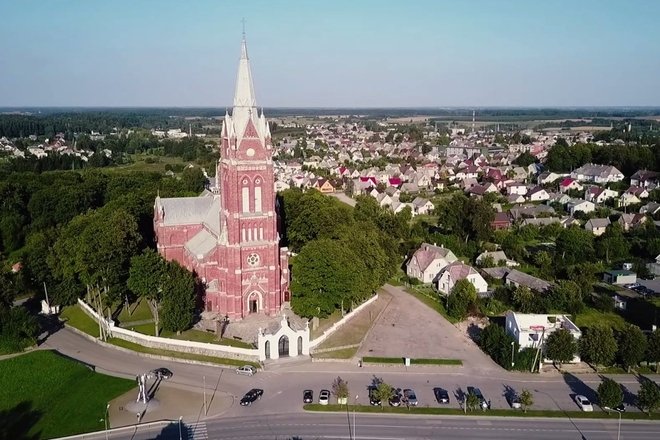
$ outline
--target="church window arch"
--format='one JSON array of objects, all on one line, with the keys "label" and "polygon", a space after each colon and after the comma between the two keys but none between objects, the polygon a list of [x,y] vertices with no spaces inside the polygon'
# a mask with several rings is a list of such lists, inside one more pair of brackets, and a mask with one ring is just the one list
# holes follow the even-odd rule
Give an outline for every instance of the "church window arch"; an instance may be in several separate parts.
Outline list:
[{"label": "church window arch", "polygon": [[263,180],[261,176],[257,176],[254,181],[254,212],[262,212],[262,188]]},{"label": "church window arch", "polygon": [[244,213],[250,213],[250,180],[245,175],[242,179],[241,185],[242,185],[241,195],[242,193],[241,203],[242,209],[240,210]]}]

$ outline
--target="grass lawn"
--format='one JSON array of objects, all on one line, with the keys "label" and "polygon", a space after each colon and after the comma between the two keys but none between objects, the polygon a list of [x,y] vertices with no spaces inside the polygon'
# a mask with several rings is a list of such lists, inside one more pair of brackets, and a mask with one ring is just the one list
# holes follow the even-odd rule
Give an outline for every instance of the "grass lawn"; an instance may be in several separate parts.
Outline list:
[{"label": "grass lawn", "polygon": [[342,318],[340,310],[336,310],[326,318],[319,319],[319,326],[315,329],[311,329],[310,337],[312,340],[318,337],[323,334],[323,332],[329,328],[338,321]]},{"label": "grass lawn", "polygon": [[[152,320],[153,316],[146,300],[139,300],[134,303],[130,304],[128,308],[124,307],[122,302],[121,308],[122,306],[120,314],[116,318],[120,324],[126,322],[131,322],[148,320]],[[133,313],[129,313],[129,308],[130,310]]]},{"label": "grass lawn", "polygon": [[137,352],[171,357],[173,358],[194,360],[208,362],[223,365],[236,366],[251,365],[257,368],[261,367],[260,363],[235,359],[184,353],[175,351],[151,348],[117,338],[110,338],[107,342],[114,345],[132,350]]},{"label": "grass lawn", "polygon": [[601,325],[606,325],[614,329],[621,330],[625,327],[626,323],[625,319],[616,313],[614,312],[602,312],[592,308],[587,307],[584,311],[575,317],[574,322],[579,328],[590,327]]},{"label": "grass lawn", "polygon": [[[590,412],[574,411],[544,410],[537,410],[529,409],[526,413],[521,410],[501,409],[494,409],[486,411],[477,410],[465,412],[457,408],[427,407],[412,407],[408,408],[404,406],[397,407],[387,406],[349,405],[349,411],[354,411],[365,413],[389,413],[406,414],[429,415],[454,415],[483,416],[490,417],[494,416],[501,417],[537,417],[597,419],[618,419],[619,415],[615,412],[610,413],[599,411]],[[303,409],[308,411],[331,412],[346,412],[346,406],[335,404],[326,405],[314,404],[304,404]],[[622,414],[622,419],[660,420],[660,413],[655,412],[650,415],[640,412],[628,412]]]},{"label": "grass lawn", "polygon": [[322,359],[348,359],[353,358],[356,354],[359,347],[350,347],[352,348],[347,348],[325,352],[317,354],[313,354],[312,357]]},{"label": "grass lawn", "polygon": [[105,411],[107,402],[135,387],[135,381],[107,376],[95,373],[85,366],[49,351],[37,351],[0,362],[0,412],[7,412],[1,428],[7,439],[38,438],[49,438],[65,436],[103,429]]},{"label": "grass lawn", "polygon": [[[413,359],[415,358],[411,359],[411,364],[422,365],[463,365],[462,361],[458,359],[425,358]],[[403,364],[404,362],[403,357],[363,357],[362,360],[364,363],[368,363]]]},{"label": "grass lawn", "polygon": [[[154,172],[165,173],[165,164],[175,165],[174,164],[186,165],[190,162],[185,162],[182,158],[178,157],[161,156],[141,154],[134,154],[130,156],[134,162],[127,165],[122,165],[110,169],[118,171],[133,171]],[[148,163],[144,160],[148,157],[153,158],[156,162],[152,163]]]},{"label": "grass lawn", "polygon": [[68,324],[94,337],[99,338],[99,324],[86,314],[78,304],[74,305],[65,307],[60,316]]},{"label": "grass lawn", "polygon": [[[241,341],[226,338],[218,339],[215,334],[194,329],[184,331],[180,334],[171,331],[165,330],[161,328],[159,336],[161,337],[174,339],[208,343],[223,345],[239,348],[244,348],[251,349],[255,347],[251,344]],[[155,327],[153,323],[133,326],[129,326],[128,329],[147,335],[155,336]]]}]

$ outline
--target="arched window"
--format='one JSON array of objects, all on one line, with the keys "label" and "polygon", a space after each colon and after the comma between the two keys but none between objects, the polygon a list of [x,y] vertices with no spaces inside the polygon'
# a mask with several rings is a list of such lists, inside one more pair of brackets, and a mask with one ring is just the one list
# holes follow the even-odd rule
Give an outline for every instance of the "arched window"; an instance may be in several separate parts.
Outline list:
[{"label": "arched window", "polygon": [[250,211],[250,194],[249,181],[247,178],[243,178],[242,183],[242,212],[245,213],[249,213]]},{"label": "arched window", "polygon": [[263,180],[259,177],[258,176],[255,180],[254,185],[255,183],[254,192],[254,211],[257,212],[262,212],[262,189],[261,185]]}]

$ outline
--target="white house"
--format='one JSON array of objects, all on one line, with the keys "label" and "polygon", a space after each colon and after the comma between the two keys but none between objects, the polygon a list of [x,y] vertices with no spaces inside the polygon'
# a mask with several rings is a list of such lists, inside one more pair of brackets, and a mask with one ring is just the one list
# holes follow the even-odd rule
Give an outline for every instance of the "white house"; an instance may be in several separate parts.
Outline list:
[{"label": "white house", "polygon": [[496,251],[490,252],[486,251],[477,256],[475,263],[478,265],[483,267],[482,264],[487,258],[491,258],[495,266],[505,265],[508,267],[515,267],[520,265],[515,260],[510,260],[506,255],[504,251]]},{"label": "white house", "polygon": [[457,261],[457,258],[451,250],[442,246],[431,245],[427,243],[423,243],[406,264],[406,273],[408,277],[417,279],[426,284],[431,283],[442,269],[450,263]]},{"label": "white house", "polygon": [[588,201],[598,204],[602,204],[607,200],[618,196],[618,192],[609,189],[596,186],[590,186],[585,192],[584,198]]},{"label": "white house", "polygon": [[[559,329],[565,329],[569,331],[577,341],[581,338],[582,334],[579,328],[565,315],[531,314],[525,314],[508,311],[506,314],[505,329],[508,334],[512,336],[519,345],[520,349],[529,348],[538,348],[543,346],[550,334]],[[580,362],[580,357],[576,353],[572,362]]]},{"label": "white house", "polygon": [[531,201],[537,201],[535,202],[545,201],[549,199],[550,197],[546,190],[544,188],[537,186],[529,191],[527,194],[527,198]]},{"label": "white house", "polygon": [[559,187],[560,192],[565,193],[571,190],[576,190],[580,191],[584,188],[583,187],[577,180],[570,178],[565,178],[560,182]]},{"label": "white house", "polygon": [[414,213],[421,215],[432,213],[434,209],[433,203],[427,199],[420,197],[416,197],[412,202]]},{"label": "white house", "polygon": [[584,181],[598,183],[600,184],[612,182],[618,182],[624,179],[623,173],[613,166],[593,164],[586,164],[572,171],[570,177],[579,181]]},{"label": "white house", "polygon": [[459,261],[455,261],[442,269],[438,277],[436,286],[438,291],[444,293],[445,295],[450,293],[454,286],[459,280],[466,279],[474,286],[478,293],[482,293],[486,292],[488,287],[487,283],[481,275],[473,268]]},{"label": "white house", "polygon": [[511,182],[506,185],[507,191],[507,195],[521,195],[523,196],[527,194],[528,190],[527,186],[525,184],[518,182]]},{"label": "white house", "polygon": [[593,235],[598,236],[604,234],[607,228],[610,224],[610,220],[607,218],[595,218],[587,221],[585,225],[585,229],[593,234]]},{"label": "white house", "polygon": [[569,214],[573,215],[577,212],[582,212],[586,214],[590,213],[595,211],[595,204],[591,202],[581,199],[571,199],[567,204],[567,210]]}]

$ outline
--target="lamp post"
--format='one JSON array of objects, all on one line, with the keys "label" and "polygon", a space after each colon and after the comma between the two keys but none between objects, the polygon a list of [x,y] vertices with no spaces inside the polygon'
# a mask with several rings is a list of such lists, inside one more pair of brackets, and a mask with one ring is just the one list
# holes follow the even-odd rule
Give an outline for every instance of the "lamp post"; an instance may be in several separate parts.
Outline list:
[{"label": "lamp post", "polygon": [[204,407],[205,415],[209,414],[208,413],[207,407],[206,392],[206,383],[205,376],[203,376],[203,383],[204,383],[203,387],[204,403]]},{"label": "lamp post", "polygon": [[358,395],[356,395],[355,398],[354,406],[353,411],[353,440],[356,440],[356,413],[355,406],[357,405]]},{"label": "lamp post", "polygon": [[618,421],[618,425],[617,440],[620,440],[621,424],[622,412],[617,410],[619,418]]},{"label": "lamp post", "polygon": [[512,341],[511,344],[511,367],[513,368],[515,364],[514,359],[514,353],[515,341]]},{"label": "lamp post", "polygon": [[105,434],[106,440],[108,440],[108,414],[110,405],[108,402],[106,406],[104,421],[105,421]]},{"label": "lamp post", "polygon": [[180,416],[179,419],[179,440],[182,440],[182,430],[181,426],[182,420],[182,416]]}]

